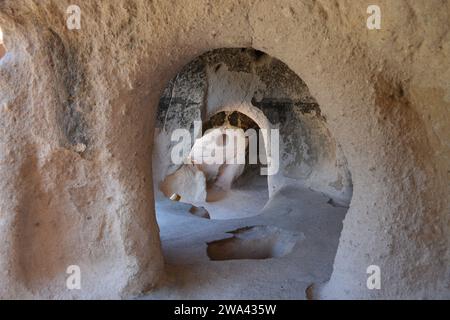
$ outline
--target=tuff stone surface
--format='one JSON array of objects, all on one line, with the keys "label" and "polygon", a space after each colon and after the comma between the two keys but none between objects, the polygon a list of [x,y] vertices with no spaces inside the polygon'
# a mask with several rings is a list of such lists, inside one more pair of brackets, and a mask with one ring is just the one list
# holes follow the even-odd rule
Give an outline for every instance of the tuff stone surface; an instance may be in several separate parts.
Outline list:
[{"label": "tuff stone surface", "polygon": [[[190,60],[211,49],[252,47],[282,61],[305,82],[319,105],[330,131],[346,158],[353,183],[353,197],[346,217],[330,281],[313,293],[320,298],[449,298],[450,128],[450,63],[449,2],[437,1],[377,0],[382,10],[382,29],[377,31],[365,28],[369,1],[238,1],[213,2],[198,0],[174,4],[166,1],[117,0],[113,2],[85,1],[79,4],[82,12],[81,30],[68,30],[65,25],[67,0],[0,1],[0,24],[8,52],[0,61],[0,283],[0,298],[84,298],[131,297],[151,289],[162,276],[164,268],[155,216],[151,173],[153,133],[159,99],[166,85]],[[83,273],[82,290],[68,291],[65,285],[67,266],[78,264]],[[366,290],[366,267],[379,264],[382,272],[382,290]]]}]

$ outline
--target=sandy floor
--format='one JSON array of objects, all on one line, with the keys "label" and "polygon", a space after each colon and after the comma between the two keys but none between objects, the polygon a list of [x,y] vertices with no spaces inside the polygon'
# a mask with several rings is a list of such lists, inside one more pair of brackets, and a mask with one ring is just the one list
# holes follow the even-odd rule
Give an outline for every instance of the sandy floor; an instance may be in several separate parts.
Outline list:
[{"label": "sandy floor", "polygon": [[157,202],[156,207],[166,265],[166,278],[159,287],[143,299],[306,299],[305,291],[311,284],[324,282],[330,277],[346,208],[334,207],[327,203],[329,199],[321,194],[298,186],[288,186],[281,189],[266,205],[267,197],[264,183],[256,183],[254,188],[242,188],[231,193],[229,198],[222,203],[215,203],[207,208],[213,217],[213,210],[219,218],[236,217],[242,210],[247,218],[223,220],[212,220],[198,217],[189,213],[190,205],[165,200]]}]

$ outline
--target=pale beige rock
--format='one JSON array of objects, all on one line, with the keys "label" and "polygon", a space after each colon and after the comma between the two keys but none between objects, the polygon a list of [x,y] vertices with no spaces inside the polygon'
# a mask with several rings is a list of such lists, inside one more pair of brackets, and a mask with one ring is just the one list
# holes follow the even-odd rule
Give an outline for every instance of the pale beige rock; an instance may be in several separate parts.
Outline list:
[{"label": "pale beige rock", "polygon": [[179,195],[179,201],[187,203],[194,203],[206,201],[207,191],[205,174],[195,165],[191,164],[187,164],[182,166],[174,173],[166,177],[161,186],[161,190],[166,197],[170,198],[174,194]]},{"label": "pale beige rock", "polygon": [[[82,12],[82,29],[70,31],[65,26],[65,13],[70,1],[33,0],[5,0],[0,3],[0,22],[9,57],[0,61],[0,105],[7,104],[10,111],[0,110],[0,298],[87,298],[130,297],[151,289],[164,274],[158,229],[153,212],[154,205],[151,166],[154,117],[163,88],[181,67],[198,55],[214,48],[229,47],[253,47],[283,61],[305,81],[327,119],[330,130],[346,157],[354,185],[352,202],[346,216],[331,280],[315,296],[323,298],[449,298],[450,128],[450,60],[449,3],[445,1],[377,0],[382,10],[382,30],[366,30],[367,3],[347,0],[279,1],[234,0],[210,3],[199,0],[176,3],[165,1],[118,0],[113,2],[83,1],[80,5]],[[82,290],[68,290],[65,285],[67,266],[79,264],[82,274]],[[366,268],[373,264],[380,266],[383,280],[381,290],[368,290]],[[78,142],[87,145],[82,155],[71,150]]]}]

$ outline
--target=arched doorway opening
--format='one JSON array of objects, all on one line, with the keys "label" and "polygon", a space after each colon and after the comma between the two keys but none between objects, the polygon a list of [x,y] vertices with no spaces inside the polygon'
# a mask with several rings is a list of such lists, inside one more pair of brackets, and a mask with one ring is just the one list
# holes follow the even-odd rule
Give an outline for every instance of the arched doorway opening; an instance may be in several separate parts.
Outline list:
[{"label": "arched doorway opening", "polygon": [[[205,285],[204,290],[191,291],[186,287],[177,293],[181,299],[188,294],[202,299],[202,293],[214,291],[214,296],[226,298],[236,295],[229,282],[220,280],[221,284],[210,287],[209,283],[218,273],[243,285],[251,280],[241,277],[235,267],[244,270],[259,270],[259,276],[276,268],[281,272],[264,280],[262,285],[268,291],[262,296],[255,292],[252,297],[269,297],[284,295],[295,298],[304,296],[306,288],[312,284],[326,281],[330,277],[344,217],[352,195],[352,183],[346,160],[337,142],[331,135],[319,106],[302,80],[282,62],[262,52],[250,48],[214,49],[188,63],[167,86],[160,100],[155,129],[153,165],[156,211],[168,272],[184,279],[187,286],[195,278]],[[266,132],[258,136],[258,155],[265,154],[263,161],[254,164],[232,165],[199,163],[194,150],[199,149],[203,155],[208,146],[221,147],[230,144],[226,129],[251,130]],[[294,276],[298,277],[281,290],[277,285]],[[249,143],[248,138],[245,143],[245,159],[248,163]],[[152,295],[164,297],[168,292],[163,288]],[[217,291],[221,286],[229,289],[221,296]],[[174,154],[182,154],[180,162],[173,161]],[[199,141],[203,142],[200,149],[196,145]],[[216,135],[208,133],[212,128]]]}]

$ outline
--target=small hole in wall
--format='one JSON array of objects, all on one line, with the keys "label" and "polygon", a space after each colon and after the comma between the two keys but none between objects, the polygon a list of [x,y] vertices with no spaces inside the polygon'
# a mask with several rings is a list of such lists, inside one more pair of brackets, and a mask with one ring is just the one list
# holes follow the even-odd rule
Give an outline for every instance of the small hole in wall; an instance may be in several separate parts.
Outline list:
[{"label": "small hole in wall", "polygon": [[5,44],[4,46],[3,37],[3,32],[1,28],[0,29],[0,59],[1,59],[6,55],[7,51]]},{"label": "small hole in wall", "polygon": [[216,65],[215,70],[216,73],[219,71],[222,66],[223,65],[219,63],[219,64]]}]

